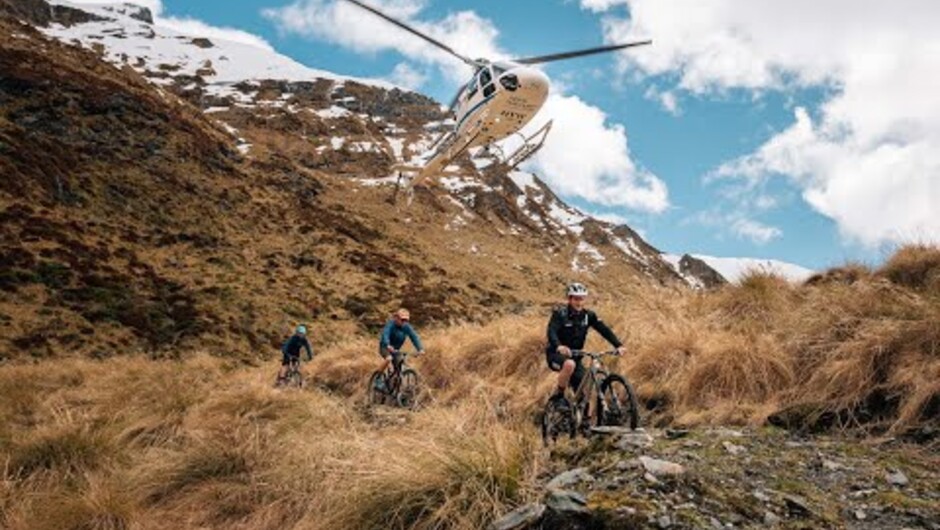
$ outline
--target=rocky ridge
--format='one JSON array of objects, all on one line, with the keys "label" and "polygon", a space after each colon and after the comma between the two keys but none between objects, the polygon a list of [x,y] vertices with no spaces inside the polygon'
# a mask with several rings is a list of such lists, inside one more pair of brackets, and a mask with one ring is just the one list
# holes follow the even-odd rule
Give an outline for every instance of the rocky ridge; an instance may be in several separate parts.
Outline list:
[{"label": "rocky ridge", "polygon": [[553,448],[553,464],[544,476],[542,501],[522,506],[492,523],[490,530],[621,528],[697,529],[752,528],[841,528],[862,529],[909,528],[940,529],[940,493],[935,478],[936,455],[922,448],[887,439],[863,442],[846,438],[804,437],[771,428],[738,430],[723,428],[629,430],[609,427],[598,429],[591,439]]}]

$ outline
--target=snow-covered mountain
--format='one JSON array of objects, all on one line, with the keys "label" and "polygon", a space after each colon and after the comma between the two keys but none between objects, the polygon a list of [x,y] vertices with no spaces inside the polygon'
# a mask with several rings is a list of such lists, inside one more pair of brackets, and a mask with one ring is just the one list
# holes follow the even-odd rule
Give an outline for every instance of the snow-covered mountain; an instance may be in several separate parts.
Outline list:
[{"label": "snow-covered mountain", "polygon": [[[720,274],[727,281],[733,283],[738,282],[748,272],[755,271],[773,273],[784,277],[793,282],[802,282],[812,275],[814,271],[798,265],[777,260],[770,259],[748,258],[718,257],[694,254],[690,256],[705,263]],[[686,274],[683,259],[688,256],[680,256],[672,254],[663,254],[663,258],[678,272],[684,276],[691,283],[695,282],[694,276]]]},{"label": "snow-covered mountain", "polygon": [[348,80],[389,89],[396,88],[386,81],[352,78],[305,66],[269,48],[253,43],[237,42],[216,37],[208,38],[204,35],[187,34],[161,24],[159,19],[155,20],[147,8],[127,3],[76,4],[63,0],[50,0],[50,4],[62,13],[81,12],[86,16],[55,16],[44,32],[61,40],[100,50],[106,60],[116,65],[129,65],[160,86],[187,81],[203,84],[207,92],[217,95],[232,93],[232,85],[240,82],[273,79],[288,81],[309,81],[313,79]]}]

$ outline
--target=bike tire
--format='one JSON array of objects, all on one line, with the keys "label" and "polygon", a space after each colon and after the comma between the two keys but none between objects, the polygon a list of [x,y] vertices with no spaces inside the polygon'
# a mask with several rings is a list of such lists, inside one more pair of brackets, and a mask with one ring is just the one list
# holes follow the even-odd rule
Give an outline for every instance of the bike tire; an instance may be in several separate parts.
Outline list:
[{"label": "bike tire", "polygon": [[568,435],[568,437],[573,439],[576,435],[576,424],[573,412],[573,408],[566,398],[562,400],[550,400],[546,405],[542,415],[541,427],[543,443],[546,447],[556,442],[559,436]]},{"label": "bike tire", "polygon": [[288,375],[288,386],[291,387],[301,389],[304,387],[304,380],[302,375],[299,370],[293,369]]},{"label": "bike tire", "polygon": [[380,371],[375,371],[369,379],[369,385],[367,389],[368,402],[373,405],[380,405],[384,404],[387,396],[387,393],[377,388],[377,381],[381,379],[385,388],[387,388],[388,383],[385,374]]},{"label": "bike tire", "polygon": [[399,406],[410,410],[414,410],[419,406],[421,397],[420,384],[420,379],[416,371],[407,367],[401,373],[396,399]]},{"label": "bike tire", "polygon": [[628,426],[633,430],[639,427],[640,419],[638,402],[633,388],[625,378],[615,373],[606,377],[600,386],[600,394],[604,402],[604,416],[602,424],[609,426]]}]

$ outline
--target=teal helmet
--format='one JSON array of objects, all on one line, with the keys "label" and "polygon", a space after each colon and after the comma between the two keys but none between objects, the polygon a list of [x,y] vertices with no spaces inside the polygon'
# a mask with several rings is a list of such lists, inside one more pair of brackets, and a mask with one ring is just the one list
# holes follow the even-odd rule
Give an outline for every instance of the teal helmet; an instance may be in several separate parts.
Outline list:
[{"label": "teal helmet", "polygon": [[302,335],[306,335],[307,331],[307,329],[305,325],[298,325],[295,330],[296,334]]}]

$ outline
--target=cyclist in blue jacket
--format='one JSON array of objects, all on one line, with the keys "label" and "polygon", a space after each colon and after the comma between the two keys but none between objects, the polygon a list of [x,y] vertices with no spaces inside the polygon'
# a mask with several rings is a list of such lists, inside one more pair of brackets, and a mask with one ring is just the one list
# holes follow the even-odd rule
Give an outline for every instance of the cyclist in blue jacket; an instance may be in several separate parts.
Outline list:
[{"label": "cyclist in blue jacket", "polygon": [[291,360],[299,360],[301,348],[306,350],[308,361],[312,360],[313,356],[312,348],[306,336],[307,332],[306,326],[302,325],[298,325],[294,333],[282,346],[282,364],[278,375],[277,384],[280,385],[286,382],[286,373]]},{"label": "cyclist in blue jacket", "polygon": [[404,308],[400,308],[385,325],[380,336],[379,349],[379,354],[383,359],[381,369],[383,373],[387,373],[391,363],[391,355],[399,351],[404,344],[406,339],[411,341],[418,354],[424,354],[424,349],[419,337],[410,324],[410,312]]}]

